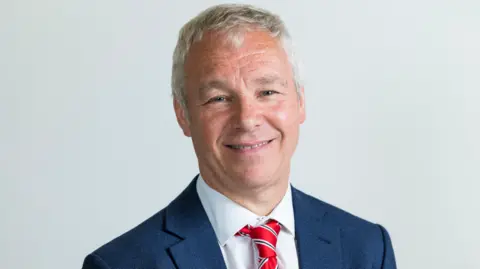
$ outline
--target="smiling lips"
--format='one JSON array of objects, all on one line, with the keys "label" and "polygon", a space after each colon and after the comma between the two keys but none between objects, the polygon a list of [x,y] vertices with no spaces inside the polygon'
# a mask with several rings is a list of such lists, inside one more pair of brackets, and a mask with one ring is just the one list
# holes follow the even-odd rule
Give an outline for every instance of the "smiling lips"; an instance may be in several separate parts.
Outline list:
[{"label": "smiling lips", "polygon": [[257,149],[259,149],[265,146],[271,142],[273,141],[273,139],[271,140],[267,140],[259,142],[252,143],[236,144],[227,144],[226,146],[237,151],[243,151],[241,152],[251,151]]}]

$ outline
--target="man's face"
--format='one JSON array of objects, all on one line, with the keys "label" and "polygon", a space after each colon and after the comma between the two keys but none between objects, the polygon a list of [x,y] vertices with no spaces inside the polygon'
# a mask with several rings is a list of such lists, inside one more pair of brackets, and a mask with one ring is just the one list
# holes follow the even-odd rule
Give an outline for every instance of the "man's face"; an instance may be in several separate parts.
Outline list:
[{"label": "man's face", "polygon": [[229,188],[242,187],[254,188],[274,183],[276,180],[288,178],[290,161],[296,147],[299,133],[299,126],[305,119],[303,89],[297,94],[290,65],[286,53],[278,41],[265,32],[245,32],[242,45],[235,47],[229,42],[224,42],[225,38],[222,34],[206,33],[201,41],[193,44],[185,61],[186,86],[189,121],[176,101],[175,106],[178,121],[185,135],[192,137],[193,144],[199,163],[201,173],[217,178],[219,184]]}]

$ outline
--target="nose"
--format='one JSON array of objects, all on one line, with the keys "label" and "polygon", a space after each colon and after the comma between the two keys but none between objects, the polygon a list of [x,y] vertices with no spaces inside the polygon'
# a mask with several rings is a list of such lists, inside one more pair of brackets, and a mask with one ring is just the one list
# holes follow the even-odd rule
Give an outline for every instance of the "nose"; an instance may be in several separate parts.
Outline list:
[{"label": "nose", "polygon": [[238,130],[247,131],[251,131],[260,126],[262,122],[262,108],[258,102],[253,98],[247,97],[239,98],[237,103],[235,106],[235,128]]}]

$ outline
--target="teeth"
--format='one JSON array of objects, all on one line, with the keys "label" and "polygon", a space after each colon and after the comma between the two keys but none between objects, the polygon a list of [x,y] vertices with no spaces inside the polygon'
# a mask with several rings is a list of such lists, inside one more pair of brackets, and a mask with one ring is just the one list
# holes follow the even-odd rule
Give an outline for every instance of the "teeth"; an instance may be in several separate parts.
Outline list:
[{"label": "teeth", "polygon": [[232,148],[237,149],[253,149],[266,144],[269,142],[267,141],[254,145],[249,146],[235,145],[231,145]]}]

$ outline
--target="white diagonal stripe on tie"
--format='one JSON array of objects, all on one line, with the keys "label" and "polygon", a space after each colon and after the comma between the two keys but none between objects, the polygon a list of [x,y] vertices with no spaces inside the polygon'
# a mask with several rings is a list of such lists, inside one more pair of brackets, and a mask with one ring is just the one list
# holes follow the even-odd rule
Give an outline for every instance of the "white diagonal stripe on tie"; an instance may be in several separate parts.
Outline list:
[{"label": "white diagonal stripe on tie", "polygon": [[268,258],[263,258],[260,262],[258,268],[260,269],[268,262]]},{"label": "white diagonal stripe on tie", "polygon": [[277,237],[278,237],[278,234],[270,227],[264,224],[265,225],[259,226],[269,231],[274,235]]},{"label": "white diagonal stripe on tie", "polygon": [[265,240],[259,239],[253,239],[253,241],[255,244],[259,244],[264,245],[268,247],[274,251],[276,252],[275,247],[269,242]]}]

